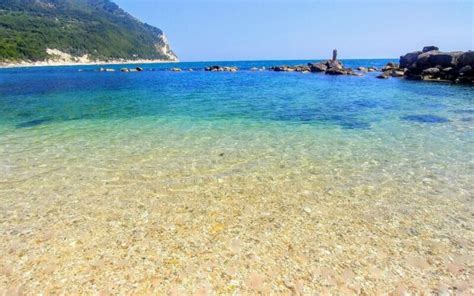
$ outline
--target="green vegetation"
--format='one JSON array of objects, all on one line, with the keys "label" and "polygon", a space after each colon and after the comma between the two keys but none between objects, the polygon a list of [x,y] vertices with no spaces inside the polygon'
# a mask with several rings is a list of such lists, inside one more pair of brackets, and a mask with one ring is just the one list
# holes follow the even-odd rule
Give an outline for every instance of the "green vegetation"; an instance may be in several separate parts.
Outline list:
[{"label": "green vegetation", "polygon": [[140,22],[121,9],[114,3],[108,0],[0,0],[0,60],[8,60],[12,61],[23,60],[39,61],[47,58],[46,48],[58,49],[75,56],[81,56],[88,53],[93,59],[170,59],[161,49],[165,44],[162,38],[162,31],[156,28]]}]

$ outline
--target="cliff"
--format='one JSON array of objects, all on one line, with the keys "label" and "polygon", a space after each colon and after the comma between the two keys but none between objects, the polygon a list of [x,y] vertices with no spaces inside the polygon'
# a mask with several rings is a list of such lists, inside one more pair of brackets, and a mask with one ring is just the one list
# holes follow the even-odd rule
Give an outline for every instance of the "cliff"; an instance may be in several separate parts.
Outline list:
[{"label": "cliff", "polygon": [[35,62],[42,61],[72,63],[84,63],[98,61],[114,61],[153,60],[176,61],[177,57],[171,49],[163,32],[159,29],[138,20],[109,0],[1,0],[0,5],[0,62]]}]

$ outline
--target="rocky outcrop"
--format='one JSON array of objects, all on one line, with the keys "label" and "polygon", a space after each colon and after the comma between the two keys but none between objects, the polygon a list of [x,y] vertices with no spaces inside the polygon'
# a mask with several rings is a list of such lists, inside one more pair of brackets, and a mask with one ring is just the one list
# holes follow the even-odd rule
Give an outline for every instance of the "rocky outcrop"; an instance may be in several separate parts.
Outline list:
[{"label": "rocky outcrop", "polygon": [[308,72],[317,73],[324,73],[328,75],[349,75],[360,76],[360,73],[356,73],[350,68],[344,68],[343,64],[337,59],[337,50],[333,50],[333,59],[322,62],[313,63],[309,63],[306,65],[286,66],[288,65],[270,67],[269,70],[279,72],[295,72],[310,73]]},{"label": "rocky outcrop", "polygon": [[[426,46],[420,51],[411,52],[401,56],[399,64],[392,62],[387,63],[381,70],[381,73],[375,77],[381,79],[387,79],[391,77],[405,78],[411,80],[450,81],[458,83],[474,83],[474,51],[463,52],[459,51],[451,52],[441,52],[437,46]],[[345,68],[342,62],[337,59],[337,51],[333,50],[333,59],[315,63],[310,63],[306,66],[302,65],[292,66],[276,66],[269,69],[278,72],[300,72],[305,73],[309,72],[318,73],[324,73],[328,75],[347,75],[362,76],[362,73],[380,71],[375,67],[358,67],[356,72],[350,68]]]},{"label": "rocky outcrop", "polygon": [[269,70],[277,72],[299,72],[306,73],[310,72],[315,73],[321,73],[323,72],[328,75],[351,75],[360,76],[360,74],[356,73],[350,68],[344,68],[341,62],[337,61],[329,60],[325,62],[313,63],[309,63],[306,67],[305,65],[287,66],[288,65],[282,66],[278,66],[270,67]]},{"label": "rocky outcrop", "polygon": [[231,67],[225,66],[221,66],[216,65],[208,67],[207,68],[206,66],[205,71],[216,72],[236,72],[238,71],[238,67],[232,66]]},{"label": "rocky outcrop", "polygon": [[[382,73],[376,76],[376,78],[381,79],[387,79],[391,77],[403,77],[405,74],[405,69],[398,64],[393,62],[388,62],[381,70]],[[376,72],[376,67],[375,70]]]},{"label": "rocky outcrop", "polygon": [[344,75],[347,73],[343,70],[345,69],[335,68],[337,67],[332,67],[325,71],[325,74],[330,75]]},{"label": "rocky outcrop", "polygon": [[282,66],[278,66],[270,67],[269,70],[277,72],[307,72],[311,71],[311,68],[308,66],[301,65],[293,66],[289,66],[286,65]]},{"label": "rocky outcrop", "polygon": [[439,50],[439,48],[435,46],[425,46],[422,51],[422,52],[426,52],[435,50]]},{"label": "rocky outcrop", "polygon": [[317,63],[313,64],[309,64],[310,70],[312,72],[316,73],[321,72],[325,72],[328,68],[326,64],[320,63]]},{"label": "rocky outcrop", "polygon": [[111,68],[100,68],[99,71],[102,72],[115,72],[115,69]]},{"label": "rocky outcrop", "polygon": [[473,70],[474,66],[474,52],[472,51],[463,52],[459,51],[451,52],[441,52],[437,46],[425,46],[422,51],[419,51],[408,53],[400,57],[400,63],[399,68],[405,70],[404,75],[407,79],[418,80],[441,81],[451,81],[459,83],[474,83],[474,74]]},{"label": "rocky outcrop", "polygon": [[372,66],[371,66],[367,68],[367,71],[370,72],[375,72],[379,70],[375,67],[373,66]]}]

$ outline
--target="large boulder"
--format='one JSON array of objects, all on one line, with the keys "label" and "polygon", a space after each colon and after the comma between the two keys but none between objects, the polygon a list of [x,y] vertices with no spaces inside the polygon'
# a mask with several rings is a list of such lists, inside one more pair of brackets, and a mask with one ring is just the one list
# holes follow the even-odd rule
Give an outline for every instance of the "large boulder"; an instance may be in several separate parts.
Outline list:
[{"label": "large boulder", "polygon": [[378,71],[377,67],[371,66],[367,68],[368,73],[369,72],[373,72]]},{"label": "large boulder", "polygon": [[340,61],[336,60],[329,60],[326,62],[326,66],[329,68],[340,69],[342,70],[344,68],[343,65]]},{"label": "large boulder", "polygon": [[431,67],[430,58],[431,56],[436,54],[440,52],[436,50],[434,50],[432,51],[425,52],[419,55],[418,56],[416,63],[411,65],[411,67],[422,69],[428,68]]},{"label": "large boulder", "polygon": [[430,55],[428,58],[429,65],[432,67],[438,66],[445,67],[452,67],[457,65],[458,58],[464,53],[462,52],[437,52],[435,53]]},{"label": "large boulder", "polygon": [[397,69],[399,70],[395,69],[391,71],[390,74],[393,77],[403,77],[404,75],[404,71],[399,69]]},{"label": "large boulder", "polygon": [[300,65],[292,67],[294,68],[296,72],[308,72],[310,71],[310,67],[309,66]]},{"label": "large boulder", "polygon": [[463,76],[471,75],[474,74],[473,67],[469,65],[467,65],[465,66],[460,69],[459,69],[458,73]]},{"label": "large boulder", "polygon": [[422,53],[421,51],[418,51],[414,52],[408,53],[403,56],[400,57],[400,67],[403,68],[407,68],[413,64],[418,60],[418,56]]},{"label": "large boulder", "polygon": [[322,63],[317,63],[315,64],[311,64],[310,67],[310,71],[313,72],[322,72],[326,71],[328,67],[326,67],[328,66]]},{"label": "large boulder", "polygon": [[422,75],[425,76],[435,77],[439,75],[441,71],[439,68],[433,67],[431,68],[429,68],[422,71]]},{"label": "large boulder", "polygon": [[458,75],[458,73],[455,68],[451,67],[449,67],[441,69],[441,71],[439,75],[440,78],[444,80],[455,80]]},{"label": "large boulder", "polygon": [[390,62],[386,64],[387,65],[382,68],[382,70],[383,72],[390,71],[398,68],[399,66],[398,64],[391,62]]},{"label": "large boulder", "polygon": [[344,69],[340,68],[332,67],[334,68],[330,68],[324,72],[326,73],[324,74],[331,75],[345,75],[346,73],[346,71]]},{"label": "large boulder", "polygon": [[436,50],[436,51],[440,49],[436,46],[426,46],[423,48],[423,52],[426,52]]},{"label": "large boulder", "polygon": [[205,71],[216,72],[237,72],[238,70],[238,68],[234,66],[229,67],[225,66],[214,65],[214,66],[207,67],[206,66]]},{"label": "large boulder", "polygon": [[465,66],[469,66],[467,65],[474,67],[474,51],[467,51],[460,55],[458,59],[458,66],[462,67]]}]

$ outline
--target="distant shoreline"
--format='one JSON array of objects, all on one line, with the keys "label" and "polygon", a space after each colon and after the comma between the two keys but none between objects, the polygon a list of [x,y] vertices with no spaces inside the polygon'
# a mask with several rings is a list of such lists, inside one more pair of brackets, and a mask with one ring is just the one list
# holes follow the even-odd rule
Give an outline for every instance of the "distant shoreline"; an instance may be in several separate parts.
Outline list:
[{"label": "distant shoreline", "polygon": [[17,68],[40,67],[49,67],[72,66],[92,66],[115,65],[140,64],[170,63],[177,63],[180,61],[176,60],[172,61],[168,60],[129,60],[125,61],[106,61],[84,62],[72,62],[56,61],[58,62],[50,61],[26,62],[14,63],[0,62],[0,68]]},{"label": "distant shoreline", "polygon": [[[50,67],[73,66],[101,66],[112,65],[143,64],[174,63],[178,63],[183,62],[178,60],[129,60],[125,61],[106,61],[84,62],[49,61],[27,62],[14,63],[12,62],[0,62],[0,69],[13,68],[44,67]],[[286,60],[288,59],[272,60],[234,60],[212,61],[183,61],[186,63],[213,63],[217,64],[222,63],[245,62],[269,62],[292,61],[321,61],[325,59],[317,58],[315,59],[294,59]],[[395,60],[398,58],[349,58],[345,59],[341,59],[341,61],[350,60]]]}]

